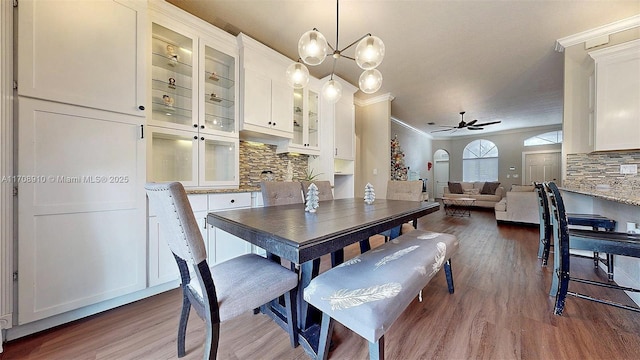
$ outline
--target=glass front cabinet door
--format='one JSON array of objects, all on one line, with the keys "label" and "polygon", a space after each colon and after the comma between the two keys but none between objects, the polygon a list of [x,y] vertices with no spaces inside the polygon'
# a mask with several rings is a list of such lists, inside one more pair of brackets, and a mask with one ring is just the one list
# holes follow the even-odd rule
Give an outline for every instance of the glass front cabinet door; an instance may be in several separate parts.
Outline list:
[{"label": "glass front cabinet door", "polygon": [[238,91],[237,81],[238,77],[236,41],[234,37],[221,31],[217,33],[211,28],[211,33],[195,30],[186,24],[159,15],[152,20],[151,63],[151,115],[148,120],[148,164],[147,173],[148,181],[181,181],[184,186],[231,187],[237,187],[239,183],[239,143],[237,119],[238,107],[237,101]]},{"label": "glass front cabinet door", "polygon": [[280,153],[287,152],[294,152],[311,155],[320,155],[319,130],[319,92],[317,88],[316,90],[318,79],[311,78],[308,86],[302,89],[293,89],[293,138],[279,146],[277,151]]}]

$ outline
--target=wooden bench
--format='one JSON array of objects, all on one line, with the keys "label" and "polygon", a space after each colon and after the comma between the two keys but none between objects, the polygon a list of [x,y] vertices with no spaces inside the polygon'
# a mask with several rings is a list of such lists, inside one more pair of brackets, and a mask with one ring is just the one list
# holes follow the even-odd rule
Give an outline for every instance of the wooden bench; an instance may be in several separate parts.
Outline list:
[{"label": "wooden bench", "polygon": [[323,313],[317,353],[317,358],[327,359],[334,321],[337,321],[369,341],[369,353],[371,359],[384,359],[384,334],[400,315],[440,269],[444,265],[449,291],[454,292],[450,258],[458,250],[458,239],[452,235],[414,230],[348,261],[321,274],[310,282],[309,286],[304,289],[304,299]]}]

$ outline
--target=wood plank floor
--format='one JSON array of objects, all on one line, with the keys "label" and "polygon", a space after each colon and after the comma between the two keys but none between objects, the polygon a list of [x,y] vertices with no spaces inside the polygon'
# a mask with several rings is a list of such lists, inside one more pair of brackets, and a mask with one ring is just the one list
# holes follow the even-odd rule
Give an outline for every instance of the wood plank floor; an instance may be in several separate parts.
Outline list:
[{"label": "wood plank floor", "polygon": [[[550,268],[541,267],[537,257],[538,228],[496,224],[492,211],[472,211],[472,218],[444,217],[443,210],[420,219],[418,228],[454,234],[460,239],[460,250],[452,259],[455,287],[453,296],[448,293],[444,273],[437,274],[423,292],[423,302],[414,301],[386,334],[386,357],[392,359],[640,359],[640,314],[574,298],[568,298],[565,313],[560,317],[552,314],[554,299],[549,297]],[[180,292],[175,290],[6,344],[1,359],[171,359],[176,357],[176,334],[180,305]],[[264,315],[247,314],[221,325],[220,359],[308,359],[302,348],[291,349],[285,332]],[[338,324],[334,334],[335,347],[330,355],[330,359],[367,359],[367,342]],[[201,359],[204,334],[202,323],[192,311],[187,338],[187,359]],[[590,259],[572,259],[572,275],[605,279],[603,272],[594,272]],[[629,298],[623,293],[572,284],[573,289],[631,304]],[[354,256],[357,248],[350,248],[346,257]],[[327,259],[323,259],[323,268],[327,269]]]}]

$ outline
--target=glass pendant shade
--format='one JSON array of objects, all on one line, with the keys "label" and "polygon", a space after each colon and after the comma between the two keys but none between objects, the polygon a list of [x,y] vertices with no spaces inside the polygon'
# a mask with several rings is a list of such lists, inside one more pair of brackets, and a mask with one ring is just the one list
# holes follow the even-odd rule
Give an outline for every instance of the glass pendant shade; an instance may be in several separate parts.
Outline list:
[{"label": "glass pendant shade", "polygon": [[342,92],[342,85],[337,81],[332,79],[327,82],[323,87],[322,91],[324,99],[330,103],[335,103],[341,98]]},{"label": "glass pendant shade", "polygon": [[359,86],[360,90],[367,94],[372,94],[379,90],[382,84],[382,75],[380,71],[376,69],[370,69],[372,70],[367,70],[362,73],[359,79]]},{"label": "glass pendant shade", "polygon": [[308,68],[301,63],[297,62],[288,66],[286,73],[286,78],[289,85],[296,89],[301,89],[305,87],[309,82],[310,78]]},{"label": "glass pendant shade", "polygon": [[300,57],[304,63],[313,66],[321,64],[327,55],[328,44],[326,39],[318,30],[310,30],[302,35],[298,43],[298,51]]},{"label": "glass pendant shade", "polygon": [[381,39],[375,36],[367,36],[358,43],[355,52],[355,60],[359,67],[365,70],[370,70],[376,68],[383,61],[385,52],[385,46]]}]

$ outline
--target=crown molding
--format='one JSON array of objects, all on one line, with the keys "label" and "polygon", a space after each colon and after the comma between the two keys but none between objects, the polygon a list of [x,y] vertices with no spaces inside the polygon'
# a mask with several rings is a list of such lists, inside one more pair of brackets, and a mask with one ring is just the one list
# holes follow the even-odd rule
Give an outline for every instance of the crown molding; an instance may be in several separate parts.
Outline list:
[{"label": "crown molding", "polygon": [[637,15],[624,19],[605,25],[585,31],[556,40],[555,51],[560,52],[564,52],[565,48],[581,43],[597,37],[604,36],[631,29],[636,27],[640,27],[640,15]]},{"label": "crown molding", "polygon": [[371,98],[365,99],[363,100],[358,98],[354,98],[354,104],[358,106],[367,106],[376,103],[386,101],[392,101],[396,98],[391,93],[387,93]]},{"label": "crown molding", "polygon": [[434,139],[435,138],[431,135],[408,124],[394,117],[391,117],[391,121],[395,123],[408,129],[418,133],[430,139]]}]

